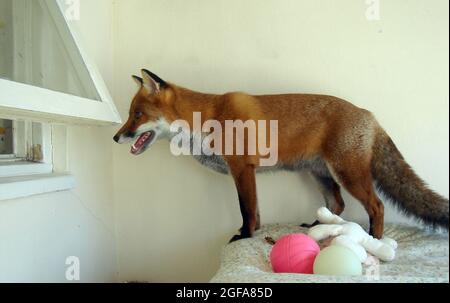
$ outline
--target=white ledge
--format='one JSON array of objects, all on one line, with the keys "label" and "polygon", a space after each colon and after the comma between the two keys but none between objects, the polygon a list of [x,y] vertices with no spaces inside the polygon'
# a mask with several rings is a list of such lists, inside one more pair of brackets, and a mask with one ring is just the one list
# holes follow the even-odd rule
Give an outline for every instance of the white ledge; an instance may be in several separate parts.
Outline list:
[{"label": "white ledge", "polygon": [[73,176],[68,174],[64,174],[52,173],[54,174],[33,175],[29,176],[7,177],[0,178],[0,201],[26,197],[34,195],[67,190],[73,189],[75,186],[75,180]]},{"label": "white ledge", "polygon": [[25,161],[10,161],[12,162],[4,161],[0,161],[0,178],[2,179],[7,177],[16,176],[29,176],[41,174],[51,174],[53,167],[51,164],[41,163],[36,163]]}]

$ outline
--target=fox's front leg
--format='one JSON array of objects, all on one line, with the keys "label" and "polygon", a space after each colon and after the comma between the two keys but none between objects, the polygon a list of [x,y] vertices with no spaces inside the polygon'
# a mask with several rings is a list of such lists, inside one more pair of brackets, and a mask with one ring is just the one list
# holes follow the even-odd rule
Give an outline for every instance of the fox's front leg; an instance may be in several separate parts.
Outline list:
[{"label": "fox's front leg", "polygon": [[254,165],[244,165],[240,167],[230,167],[234,178],[238,194],[241,213],[242,214],[243,224],[239,235],[235,235],[230,241],[231,242],[246,238],[252,237],[255,230],[259,226],[256,188],[255,169]]}]

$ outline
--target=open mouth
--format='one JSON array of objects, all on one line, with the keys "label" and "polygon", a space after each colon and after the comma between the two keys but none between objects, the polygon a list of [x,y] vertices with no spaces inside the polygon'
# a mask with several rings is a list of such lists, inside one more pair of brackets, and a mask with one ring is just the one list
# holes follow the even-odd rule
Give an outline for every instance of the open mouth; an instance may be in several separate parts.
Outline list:
[{"label": "open mouth", "polygon": [[140,135],[137,139],[135,143],[131,146],[131,150],[130,152],[134,155],[139,155],[146,150],[146,149],[153,140],[155,136],[155,132],[153,131],[149,131]]}]

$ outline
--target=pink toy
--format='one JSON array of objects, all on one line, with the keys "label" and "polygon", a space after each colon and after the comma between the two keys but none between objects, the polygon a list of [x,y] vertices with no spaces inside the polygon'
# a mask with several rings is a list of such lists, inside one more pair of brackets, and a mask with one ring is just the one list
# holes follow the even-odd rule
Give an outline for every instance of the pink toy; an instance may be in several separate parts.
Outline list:
[{"label": "pink toy", "polygon": [[274,272],[279,273],[288,273],[311,274],[313,273],[313,266],[316,256],[319,254],[320,250],[319,246],[314,239],[304,234],[291,234],[283,237],[276,242],[271,251],[270,256],[271,261]]}]

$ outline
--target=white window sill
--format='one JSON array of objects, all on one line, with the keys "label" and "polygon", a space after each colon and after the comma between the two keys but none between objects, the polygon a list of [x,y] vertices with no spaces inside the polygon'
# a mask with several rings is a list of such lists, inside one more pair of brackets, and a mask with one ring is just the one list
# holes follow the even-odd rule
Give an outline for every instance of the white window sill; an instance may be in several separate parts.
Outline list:
[{"label": "white window sill", "polygon": [[75,180],[73,176],[68,174],[61,174],[54,173],[50,174],[36,175],[12,177],[0,177],[0,201],[26,197],[41,194],[60,191],[73,189],[75,186]]},{"label": "white window sill", "polygon": [[38,174],[48,174],[52,172],[53,168],[51,164],[41,163],[36,163],[25,161],[0,161],[0,178],[8,177],[13,176],[28,176]]}]

